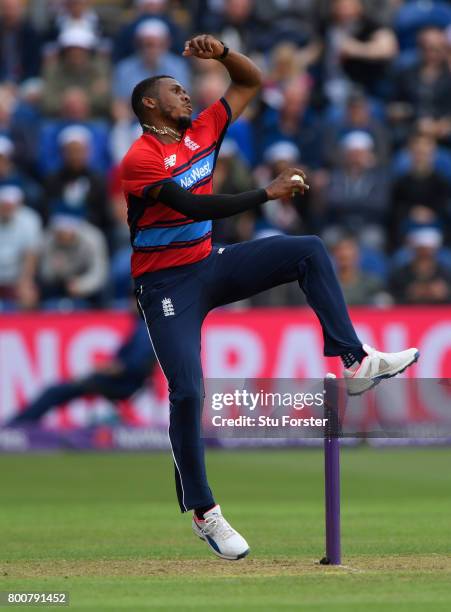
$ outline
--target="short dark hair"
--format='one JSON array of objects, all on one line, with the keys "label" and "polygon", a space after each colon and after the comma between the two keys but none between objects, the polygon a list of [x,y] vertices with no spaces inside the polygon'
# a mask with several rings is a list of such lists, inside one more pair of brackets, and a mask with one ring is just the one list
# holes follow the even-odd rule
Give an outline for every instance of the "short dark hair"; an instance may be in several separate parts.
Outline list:
[{"label": "short dark hair", "polygon": [[168,75],[158,75],[143,80],[137,84],[134,88],[131,99],[131,104],[134,112],[141,123],[143,120],[143,114],[146,108],[143,104],[142,98],[146,96],[152,97],[156,97],[158,93],[158,83],[161,79],[168,78],[174,78]]}]

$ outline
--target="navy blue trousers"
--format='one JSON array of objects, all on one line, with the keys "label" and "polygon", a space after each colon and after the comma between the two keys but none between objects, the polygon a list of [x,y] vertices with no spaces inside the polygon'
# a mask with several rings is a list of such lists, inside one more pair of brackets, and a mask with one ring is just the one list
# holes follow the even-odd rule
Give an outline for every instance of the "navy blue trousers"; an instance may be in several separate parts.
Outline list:
[{"label": "navy blue trousers", "polygon": [[297,237],[278,236],[232,245],[219,249],[215,246],[209,257],[197,263],[143,275],[136,279],[136,293],[139,307],[145,319],[155,352],[168,382],[170,406],[170,421],[169,432],[175,467],[176,488],[181,511],[215,504],[207,479],[201,430],[201,414],[203,399],[201,355],[201,326],[208,312],[216,307],[244,299],[275,286],[297,280],[309,304],[317,315],[323,330],[325,356],[337,356],[361,347],[349,317],[342,293],[330,259],[322,241],[316,236]]}]

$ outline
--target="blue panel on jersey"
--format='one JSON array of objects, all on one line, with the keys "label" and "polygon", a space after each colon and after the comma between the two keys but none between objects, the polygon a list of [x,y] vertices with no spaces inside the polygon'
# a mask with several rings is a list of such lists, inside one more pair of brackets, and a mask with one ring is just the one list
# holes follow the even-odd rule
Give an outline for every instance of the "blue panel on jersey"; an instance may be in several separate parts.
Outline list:
[{"label": "blue panel on jersey", "polygon": [[165,228],[149,228],[138,231],[134,240],[133,246],[137,248],[144,247],[151,247],[166,246],[172,243],[184,242],[188,242],[196,240],[211,232],[212,226],[212,221],[204,221],[200,222],[194,222],[190,224],[177,227]]},{"label": "blue panel on jersey", "polygon": [[191,168],[180,174],[173,177],[173,180],[183,188],[186,189],[190,189],[199,182],[212,175],[214,166],[215,151],[212,151],[209,155],[195,162]]}]

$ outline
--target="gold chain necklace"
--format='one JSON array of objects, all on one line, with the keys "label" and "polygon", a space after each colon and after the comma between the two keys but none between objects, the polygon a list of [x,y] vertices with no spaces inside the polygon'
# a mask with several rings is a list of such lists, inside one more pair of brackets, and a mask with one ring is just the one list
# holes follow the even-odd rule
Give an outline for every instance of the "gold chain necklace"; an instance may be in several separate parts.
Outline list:
[{"label": "gold chain necklace", "polygon": [[157,128],[157,127],[153,125],[143,124],[143,128],[144,128],[154,133],[161,135],[168,135],[174,137],[178,143],[181,139],[181,136],[179,132],[169,127],[165,126],[161,128]]}]

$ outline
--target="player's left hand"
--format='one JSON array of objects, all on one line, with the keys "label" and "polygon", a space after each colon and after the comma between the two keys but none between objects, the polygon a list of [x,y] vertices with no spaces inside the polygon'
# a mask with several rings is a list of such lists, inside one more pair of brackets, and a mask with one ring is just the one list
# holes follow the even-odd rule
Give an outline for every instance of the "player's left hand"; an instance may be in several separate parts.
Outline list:
[{"label": "player's left hand", "polygon": [[183,56],[191,56],[203,59],[216,59],[221,56],[224,51],[224,44],[211,35],[205,34],[200,34],[185,42],[185,47],[183,52]]}]

